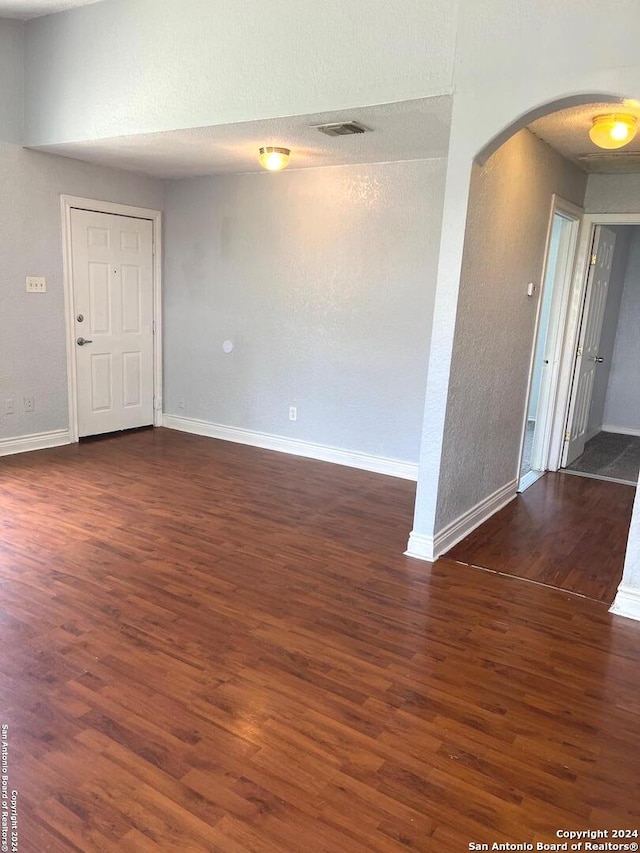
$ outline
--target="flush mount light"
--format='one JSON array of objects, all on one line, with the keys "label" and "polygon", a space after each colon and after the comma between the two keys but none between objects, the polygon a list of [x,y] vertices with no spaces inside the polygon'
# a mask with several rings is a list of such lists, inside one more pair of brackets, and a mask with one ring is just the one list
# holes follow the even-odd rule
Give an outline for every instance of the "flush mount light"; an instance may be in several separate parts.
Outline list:
[{"label": "flush mount light", "polygon": [[259,163],[267,170],[272,171],[276,171],[284,169],[288,163],[290,155],[290,150],[286,148],[266,146],[259,149]]},{"label": "flush mount light", "polygon": [[589,132],[590,139],[597,146],[604,149],[618,149],[631,142],[637,131],[637,121],[634,116],[626,114],[607,114],[594,117],[592,123],[592,127]]}]

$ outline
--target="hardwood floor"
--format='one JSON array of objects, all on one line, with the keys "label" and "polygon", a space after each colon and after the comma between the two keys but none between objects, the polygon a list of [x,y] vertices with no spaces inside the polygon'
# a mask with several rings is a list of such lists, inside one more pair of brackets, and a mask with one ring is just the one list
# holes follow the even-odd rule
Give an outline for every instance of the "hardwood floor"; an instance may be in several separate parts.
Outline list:
[{"label": "hardwood floor", "polygon": [[577,593],[609,604],[613,602],[621,578],[635,492],[635,487],[570,475],[548,473],[502,510],[474,531],[446,554],[446,559],[503,572]]},{"label": "hardwood floor", "polygon": [[209,853],[364,853],[413,850],[446,853],[469,850],[469,843],[556,841],[557,830],[640,828],[640,624],[612,616],[602,604],[452,563],[425,564],[402,556],[411,522],[414,486],[405,481],[163,430],[0,459],[0,714],[8,729],[8,788],[18,790],[19,853],[205,851]]}]

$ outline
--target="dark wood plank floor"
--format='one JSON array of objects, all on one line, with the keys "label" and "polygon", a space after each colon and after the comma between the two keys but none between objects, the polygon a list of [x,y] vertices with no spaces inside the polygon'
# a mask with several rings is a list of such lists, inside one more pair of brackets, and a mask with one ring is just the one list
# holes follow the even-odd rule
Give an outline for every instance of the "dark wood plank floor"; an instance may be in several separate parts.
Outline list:
[{"label": "dark wood plank floor", "polygon": [[502,510],[474,531],[446,554],[446,559],[503,572],[577,593],[611,605],[621,578],[635,492],[635,487],[593,479],[562,474],[547,473]]},{"label": "dark wood plank floor", "polygon": [[606,605],[448,562],[432,566],[402,556],[412,512],[413,486],[403,481],[161,429],[0,460],[0,697],[2,722],[9,726],[9,787],[18,790],[20,853],[118,851],[213,853],[371,853],[375,851],[467,851],[471,842],[556,840],[556,830],[640,827],[640,624],[609,615]]}]

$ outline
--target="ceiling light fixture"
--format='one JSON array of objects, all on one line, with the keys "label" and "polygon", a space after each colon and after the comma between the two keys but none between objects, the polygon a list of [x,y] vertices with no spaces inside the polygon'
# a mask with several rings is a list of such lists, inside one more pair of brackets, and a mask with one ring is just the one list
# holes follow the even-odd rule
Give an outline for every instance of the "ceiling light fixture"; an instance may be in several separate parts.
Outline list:
[{"label": "ceiling light fixture", "polygon": [[290,149],[279,147],[265,146],[260,148],[259,153],[259,163],[267,170],[272,171],[276,171],[284,169],[288,163],[290,155]]},{"label": "ceiling light fixture", "polygon": [[592,127],[589,132],[590,139],[597,146],[604,149],[618,149],[631,142],[637,131],[637,120],[634,116],[626,114],[607,114],[594,117],[592,123]]}]

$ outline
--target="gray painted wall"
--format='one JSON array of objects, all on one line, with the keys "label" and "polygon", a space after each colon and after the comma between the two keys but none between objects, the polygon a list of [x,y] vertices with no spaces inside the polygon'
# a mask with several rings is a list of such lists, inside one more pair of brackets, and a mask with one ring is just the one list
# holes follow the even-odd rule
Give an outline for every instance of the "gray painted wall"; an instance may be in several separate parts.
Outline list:
[{"label": "gray painted wall", "polygon": [[593,434],[601,429],[603,424],[607,422],[604,417],[605,403],[609,382],[623,291],[632,235],[640,230],[633,226],[606,226],[616,234],[616,242],[604,316],[599,350],[599,354],[604,360],[597,368],[590,410],[587,432]]},{"label": "gray painted wall", "polygon": [[[7,438],[66,428],[68,421],[64,302],[63,298],[60,193],[161,209],[163,195],[161,182],[119,171],[101,168],[60,157],[28,151],[14,145],[0,145],[0,296],[2,307],[0,314],[0,437]],[[26,275],[44,275],[47,280],[47,294],[28,294],[25,290]],[[23,396],[35,396],[36,412],[27,414],[23,412]],[[14,399],[15,415],[5,415],[3,403],[5,399]]]},{"label": "gray painted wall", "polygon": [[[62,273],[62,251],[60,193],[157,208],[162,206],[162,186],[160,182],[118,171],[101,168],[59,157],[27,151],[19,146],[22,124],[23,24],[0,19],[0,305],[0,438],[14,438],[68,427],[65,326]],[[26,294],[24,278],[28,275],[44,275],[47,280],[47,294]],[[35,396],[35,413],[24,413],[24,396]],[[14,414],[5,414],[5,400],[14,400]]]},{"label": "gray painted wall", "polygon": [[632,228],[633,233],[629,249],[628,260],[621,298],[619,317],[604,410],[603,424],[608,427],[640,431],[640,227]]},{"label": "gray painted wall", "polygon": [[17,21],[0,19],[0,142],[19,144],[22,140],[24,110],[24,23]]},{"label": "gray painted wall", "polygon": [[630,174],[590,174],[588,180],[584,206],[586,213],[640,213],[640,172]]},{"label": "gray painted wall", "polygon": [[540,284],[552,193],[582,205],[587,176],[526,130],[515,135],[482,166],[473,169],[447,409],[437,512],[438,531],[516,477],[537,308],[537,298],[527,298],[527,282]]},{"label": "gray painted wall", "polygon": [[452,91],[457,3],[453,0],[404,0],[390,4],[384,0],[322,0],[269,0],[187,0],[112,0],[31,21],[27,26],[27,142],[34,145],[310,113],[418,98]]},{"label": "gray painted wall", "polygon": [[[165,199],[165,412],[288,437],[391,458],[417,462],[424,398],[445,169],[444,161],[416,161],[174,181],[167,184]],[[221,348],[225,338],[234,341],[234,351],[226,356]],[[289,405],[298,407],[298,422],[288,421]]]}]

